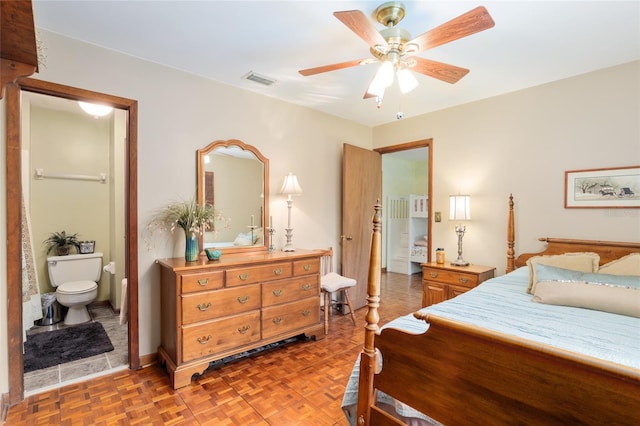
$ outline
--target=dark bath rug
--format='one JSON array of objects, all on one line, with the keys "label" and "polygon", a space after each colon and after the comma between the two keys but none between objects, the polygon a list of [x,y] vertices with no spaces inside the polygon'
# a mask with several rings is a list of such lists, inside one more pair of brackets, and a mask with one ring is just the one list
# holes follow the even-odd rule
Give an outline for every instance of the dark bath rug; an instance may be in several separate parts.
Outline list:
[{"label": "dark bath rug", "polygon": [[91,322],[57,330],[29,335],[25,343],[24,368],[25,373],[89,357],[114,350],[114,348],[102,325],[98,322]]}]

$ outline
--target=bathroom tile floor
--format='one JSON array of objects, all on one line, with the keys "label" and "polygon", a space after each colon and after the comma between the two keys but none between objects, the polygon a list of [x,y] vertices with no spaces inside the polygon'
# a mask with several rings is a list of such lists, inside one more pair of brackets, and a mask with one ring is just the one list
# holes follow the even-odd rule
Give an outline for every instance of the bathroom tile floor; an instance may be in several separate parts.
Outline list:
[{"label": "bathroom tile floor", "polygon": [[[34,371],[24,374],[24,382],[25,396],[56,388],[79,381],[112,373],[116,371],[128,368],[128,332],[126,324],[120,326],[119,317],[109,306],[97,305],[88,307],[93,321],[101,323],[108,335],[114,347],[113,351],[44,369]],[[49,326],[34,327],[27,332],[27,335],[50,331],[66,327],[62,322]]]}]

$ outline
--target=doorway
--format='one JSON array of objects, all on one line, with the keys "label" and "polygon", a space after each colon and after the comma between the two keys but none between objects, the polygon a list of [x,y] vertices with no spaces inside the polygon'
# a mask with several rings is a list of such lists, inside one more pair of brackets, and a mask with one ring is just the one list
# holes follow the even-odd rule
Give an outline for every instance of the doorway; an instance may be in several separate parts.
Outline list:
[{"label": "doorway", "polygon": [[[425,249],[427,261],[431,260],[431,228],[433,157],[433,139],[425,139],[376,149],[372,151],[355,147],[345,144],[343,148],[343,175],[342,190],[343,194],[342,219],[341,269],[343,274],[357,280],[357,284],[352,294],[352,302],[355,310],[366,305],[371,230],[372,224],[370,220],[372,212],[373,203],[382,201],[382,170],[381,157],[386,154],[397,153],[410,150],[419,150],[426,149],[426,174],[420,179],[426,179],[427,196],[425,200],[427,205],[424,219],[426,227],[426,244]],[[383,213],[383,235],[385,225]]]},{"label": "doorway", "polygon": [[411,275],[421,272],[421,264],[428,261],[428,210],[429,190],[428,165],[429,147],[422,147],[382,154],[382,198],[383,202],[382,265],[389,272]]},{"label": "doorway", "polygon": [[[23,185],[21,176],[22,136],[25,124],[21,122],[21,103],[22,93],[35,93],[60,98],[106,104],[125,112],[127,122],[124,126],[124,159],[123,163],[124,179],[124,230],[125,234],[124,253],[124,275],[129,279],[126,294],[127,305],[120,307],[128,310],[128,348],[129,368],[136,369],[140,367],[138,340],[137,257],[137,101],[33,79],[25,79],[7,87],[6,100],[7,155],[6,159],[7,193],[7,270],[8,284],[7,293],[9,302],[7,307],[8,313],[7,332],[9,345],[8,350],[9,365],[22,367],[24,361],[22,351],[22,319],[21,258],[22,254],[21,233],[21,197]],[[9,372],[9,403],[14,404],[24,399],[24,385],[22,368],[12,368]]]}]

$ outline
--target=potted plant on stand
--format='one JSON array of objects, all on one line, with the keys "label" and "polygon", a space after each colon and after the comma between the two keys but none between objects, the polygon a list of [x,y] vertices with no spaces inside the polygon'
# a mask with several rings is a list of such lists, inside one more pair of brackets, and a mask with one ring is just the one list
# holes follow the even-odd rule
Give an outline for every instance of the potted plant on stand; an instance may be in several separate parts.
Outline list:
[{"label": "potted plant on stand", "polygon": [[77,233],[73,234],[67,234],[64,230],[60,232],[54,232],[42,243],[44,244],[48,254],[55,250],[57,255],[60,256],[69,255],[71,247],[75,247],[78,253],[80,248],[80,243],[77,237],[78,235]]},{"label": "potted plant on stand", "polygon": [[182,228],[185,234],[186,241],[185,252],[185,260],[189,262],[197,260],[200,254],[199,249],[199,237],[206,231],[212,228],[215,221],[222,218],[221,213],[216,211],[211,205],[202,205],[193,200],[189,201],[174,202],[163,208],[156,213],[149,224],[149,228],[167,229],[173,232],[177,227]]}]

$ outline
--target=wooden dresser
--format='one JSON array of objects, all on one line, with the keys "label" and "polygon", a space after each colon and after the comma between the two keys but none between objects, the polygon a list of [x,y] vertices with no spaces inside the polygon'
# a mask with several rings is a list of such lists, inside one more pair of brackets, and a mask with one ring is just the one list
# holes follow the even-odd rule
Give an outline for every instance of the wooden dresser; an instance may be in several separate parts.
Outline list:
[{"label": "wooden dresser", "polygon": [[158,350],[159,363],[167,368],[174,389],[190,384],[193,373],[201,374],[213,361],[301,334],[320,339],[324,337],[323,326],[320,320],[320,287],[319,283],[320,253],[308,250],[299,250],[294,252],[257,253],[249,254],[224,254],[219,261],[201,260],[187,263],[181,258],[157,260],[161,270],[161,344]]},{"label": "wooden dresser", "polygon": [[423,307],[450,299],[473,288],[482,282],[486,280],[494,277],[495,267],[490,267],[471,264],[463,267],[451,265],[448,261],[444,264],[439,264],[430,262],[422,264],[423,276],[422,281],[423,285],[422,302]]}]

